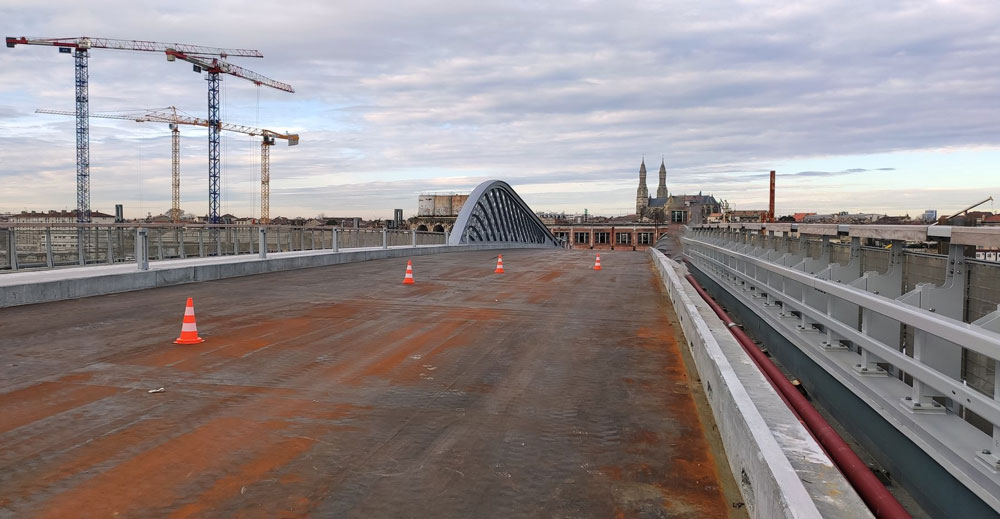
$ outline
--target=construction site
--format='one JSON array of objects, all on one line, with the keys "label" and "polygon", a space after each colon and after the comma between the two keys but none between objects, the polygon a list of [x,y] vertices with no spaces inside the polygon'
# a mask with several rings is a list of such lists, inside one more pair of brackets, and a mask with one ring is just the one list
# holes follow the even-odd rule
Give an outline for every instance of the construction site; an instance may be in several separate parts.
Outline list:
[{"label": "construction site", "polygon": [[[180,127],[185,126],[208,128],[208,208],[206,220],[211,224],[220,224],[221,131],[260,137],[260,222],[269,223],[270,179],[270,147],[281,139],[291,146],[299,144],[299,135],[258,128],[220,120],[220,83],[224,75],[248,81],[255,85],[289,93],[295,92],[293,87],[232,63],[223,58],[263,58],[262,52],[252,49],[232,49],[150,41],[83,37],[71,38],[32,38],[22,37],[6,37],[7,49],[21,45],[55,47],[59,53],[73,54],[75,74],[75,110],[69,111],[38,108],[36,113],[76,117],[76,209],[77,223],[91,222],[90,163],[90,118],[99,118],[166,124],[171,133],[171,207],[169,215],[173,222],[179,222],[181,213],[180,186]],[[97,49],[159,54],[172,62],[179,60],[191,64],[194,73],[204,74],[208,87],[207,117],[201,119],[179,111],[175,106],[126,113],[91,112],[89,98],[89,60],[92,52]]]},{"label": "construction site", "polygon": [[[246,125],[224,120],[221,81],[228,76],[271,91],[294,93],[294,88],[229,61],[264,57],[259,50],[90,37],[42,38],[6,37],[7,48],[46,46],[74,58],[75,110],[36,108],[35,113],[75,118],[75,210],[24,212],[0,223],[0,517],[259,517],[881,519],[996,518],[1000,515],[1000,227],[979,212],[992,196],[954,211],[884,221],[876,212],[778,215],[776,203],[786,196],[773,165],[740,178],[741,188],[767,194],[767,209],[737,209],[705,189],[669,192],[664,157],[655,196],[650,196],[642,157],[634,213],[612,218],[535,211],[507,181],[486,177],[468,193],[419,191],[416,217],[404,219],[402,209],[370,228],[357,217],[280,220],[271,216],[271,147],[280,141],[295,147],[306,130],[276,131],[279,121]],[[91,207],[90,119],[150,123],[170,133],[170,208],[164,221],[126,220],[120,203],[112,215]],[[182,62],[207,82],[207,111],[203,118],[178,109],[183,99],[164,101],[166,108],[90,111],[90,54],[107,50]],[[223,210],[224,133],[259,140],[259,215],[237,219]],[[181,131],[207,129],[207,212],[200,223],[185,218],[181,197]],[[791,173],[808,179],[852,174],[846,171]]]}]

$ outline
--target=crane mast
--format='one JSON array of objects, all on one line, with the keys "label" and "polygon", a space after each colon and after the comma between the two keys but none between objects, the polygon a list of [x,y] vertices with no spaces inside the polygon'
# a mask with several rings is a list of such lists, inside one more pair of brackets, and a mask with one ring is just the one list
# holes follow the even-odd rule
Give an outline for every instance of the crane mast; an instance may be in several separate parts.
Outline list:
[{"label": "crane mast", "polygon": [[270,222],[269,213],[269,186],[270,182],[269,153],[270,146],[274,144],[274,137],[269,135],[264,135],[261,144],[261,169],[260,180],[261,184],[260,199],[261,209],[260,213],[261,223],[266,224]]},{"label": "crane mast", "polygon": [[176,123],[170,123],[171,135],[171,187],[171,212],[170,217],[172,222],[178,222],[181,216],[180,201],[180,138],[179,125]]},{"label": "crane mast", "polygon": [[89,56],[86,48],[77,48],[74,55],[75,67],[75,107],[76,125],[75,129],[76,147],[77,218],[78,222],[91,222],[90,189],[89,119]]}]

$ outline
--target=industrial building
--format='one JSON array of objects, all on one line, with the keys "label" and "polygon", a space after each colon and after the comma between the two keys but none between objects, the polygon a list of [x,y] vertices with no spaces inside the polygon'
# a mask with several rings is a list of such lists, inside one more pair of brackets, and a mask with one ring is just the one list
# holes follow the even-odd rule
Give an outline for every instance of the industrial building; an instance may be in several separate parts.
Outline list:
[{"label": "industrial building", "polygon": [[437,232],[450,231],[453,227],[458,214],[468,198],[469,194],[446,193],[448,194],[419,194],[417,217],[409,219],[410,229],[421,231],[432,231]]}]

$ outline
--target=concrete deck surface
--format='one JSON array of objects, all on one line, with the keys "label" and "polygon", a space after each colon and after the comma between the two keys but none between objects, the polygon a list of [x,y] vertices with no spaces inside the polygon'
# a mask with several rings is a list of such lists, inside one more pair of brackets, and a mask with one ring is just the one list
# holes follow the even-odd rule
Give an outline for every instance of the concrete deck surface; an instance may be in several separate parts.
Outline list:
[{"label": "concrete deck surface", "polygon": [[[742,517],[722,454],[711,447],[711,422],[698,409],[671,322],[671,310],[644,252],[602,252],[603,271],[594,272],[592,253],[585,251],[520,250],[503,252],[507,274],[494,275],[495,253],[487,251],[414,257],[415,286],[401,285],[406,259],[381,260],[230,279],[0,310],[0,517]],[[176,346],[185,298],[193,296],[203,345]]]}]

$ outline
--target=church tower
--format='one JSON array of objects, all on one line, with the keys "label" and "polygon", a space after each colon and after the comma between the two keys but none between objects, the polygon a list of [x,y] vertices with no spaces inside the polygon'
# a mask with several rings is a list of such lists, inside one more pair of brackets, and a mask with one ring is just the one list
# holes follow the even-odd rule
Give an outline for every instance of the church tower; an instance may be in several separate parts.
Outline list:
[{"label": "church tower", "polygon": [[639,185],[637,190],[636,207],[636,214],[642,214],[643,210],[647,207],[649,203],[648,190],[646,184],[646,170],[643,157],[639,172]]},{"label": "church tower", "polygon": [[666,198],[668,195],[665,179],[666,179],[666,171],[664,162],[661,158],[661,165],[659,169],[659,183],[656,194],[656,198]]}]

